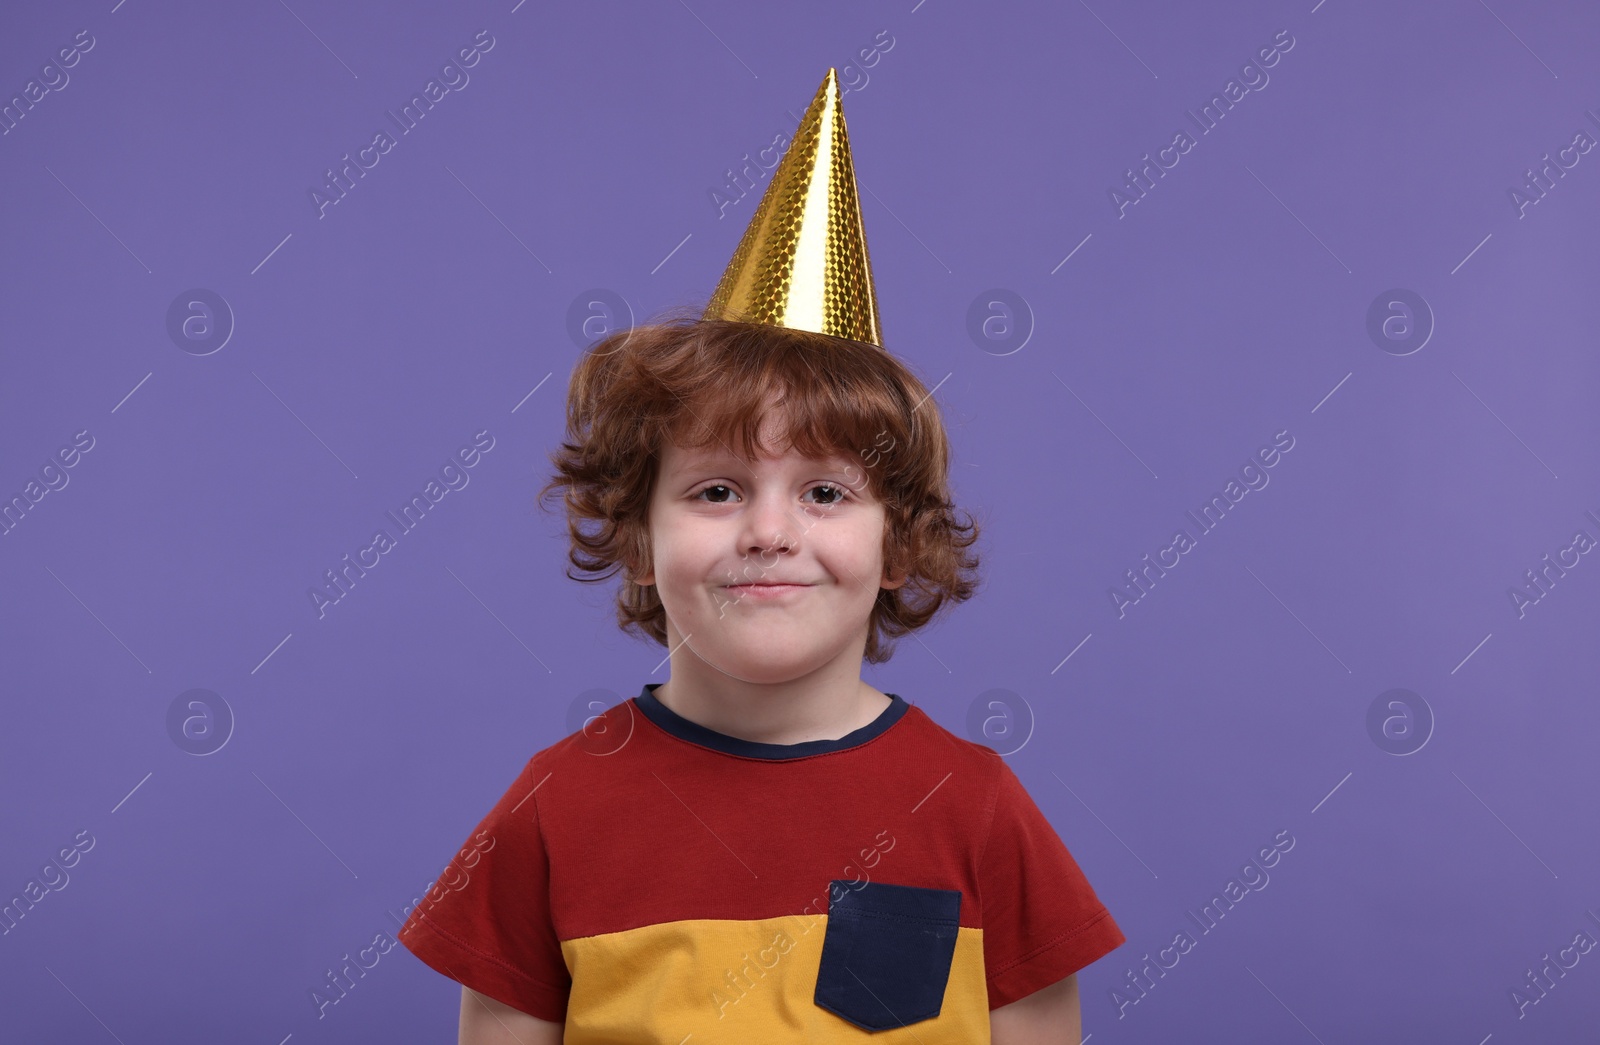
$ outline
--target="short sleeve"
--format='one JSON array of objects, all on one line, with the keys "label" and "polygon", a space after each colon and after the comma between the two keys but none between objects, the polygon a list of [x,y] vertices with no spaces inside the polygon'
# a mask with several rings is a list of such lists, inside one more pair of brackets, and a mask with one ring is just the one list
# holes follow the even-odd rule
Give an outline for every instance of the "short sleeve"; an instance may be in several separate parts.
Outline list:
[{"label": "short sleeve", "polygon": [[997,756],[998,772],[994,812],[978,871],[982,920],[984,957],[990,1010],[1009,1004],[1071,975],[1127,941],[1068,850],[1010,767]]},{"label": "short sleeve", "polygon": [[399,932],[399,940],[418,958],[437,971],[478,992],[541,1019],[564,1023],[571,981],[552,922],[549,899],[549,863],[538,819],[535,757],[446,866]]}]

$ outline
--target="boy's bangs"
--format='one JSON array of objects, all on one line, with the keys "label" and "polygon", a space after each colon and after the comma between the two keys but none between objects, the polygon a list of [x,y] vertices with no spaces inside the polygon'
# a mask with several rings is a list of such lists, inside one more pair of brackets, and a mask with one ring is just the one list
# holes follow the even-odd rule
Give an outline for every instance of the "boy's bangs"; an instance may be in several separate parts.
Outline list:
[{"label": "boy's bangs", "polygon": [[[760,456],[781,456],[791,450],[812,460],[842,458],[865,476],[875,471],[867,465],[881,460],[884,448],[905,439],[894,398],[883,389],[820,381],[797,353],[789,365],[779,364],[759,375],[731,375],[736,380],[710,381],[687,400],[670,439],[687,450],[700,450],[718,446],[748,461]],[[760,429],[773,414],[769,445],[759,445]],[[755,381],[736,379],[747,376],[756,376]]]}]

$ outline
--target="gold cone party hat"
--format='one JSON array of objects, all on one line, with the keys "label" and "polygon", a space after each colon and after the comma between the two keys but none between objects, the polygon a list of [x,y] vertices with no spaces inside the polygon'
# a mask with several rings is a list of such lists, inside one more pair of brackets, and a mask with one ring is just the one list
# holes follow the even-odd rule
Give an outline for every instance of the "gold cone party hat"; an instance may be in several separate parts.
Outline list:
[{"label": "gold cone party hat", "polygon": [[737,320],[807,330],[882,346],[877,306],[836,69],[830,69],[801,121],[705,311],[704,318]]}]

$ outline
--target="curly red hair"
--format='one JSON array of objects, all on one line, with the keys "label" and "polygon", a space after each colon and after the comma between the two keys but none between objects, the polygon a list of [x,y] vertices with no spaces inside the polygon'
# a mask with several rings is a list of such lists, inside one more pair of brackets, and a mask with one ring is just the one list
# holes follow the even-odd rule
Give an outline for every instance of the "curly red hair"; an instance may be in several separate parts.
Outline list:
[{"label": "curly red hair", "polygon": [[[977,522],[958,519],[948,485],[949,440],[937,407],[922,381],[888,351],[873,345],[792,328],[681,314],[606,336],[586,350],[572,372],[567,401],[567,432],[559,450],[549,455],[556,472],[537,495],[542,509],[547,495],[560,490],[566,508],[571,579],[594,584],[624,573],[616,603],[618,626],[667,646],[666,614],[655,588],[630,580],[652,570],[648,514],[661,449],[668,441],[690,451],[721,443],[750,461],[759,453],[783,454],[792,449],[815,459],[839,455],[858,462],[869,490],[886,508],[883,563],[891,576],[906,574],[906,584],[878,591],[863,657],[872,664],[889,660],[895,639],[926,625],[946,605],[968,600],[978,587]],[[786,422],[778,448],[759,445],[760,425],[776,395]]]}]

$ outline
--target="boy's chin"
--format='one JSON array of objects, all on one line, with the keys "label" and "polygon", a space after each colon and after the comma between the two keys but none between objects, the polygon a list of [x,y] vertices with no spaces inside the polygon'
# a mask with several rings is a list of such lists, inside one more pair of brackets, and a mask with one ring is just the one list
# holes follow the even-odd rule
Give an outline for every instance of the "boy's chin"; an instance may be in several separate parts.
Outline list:
[{"label": "boy's chin", "polygon": [[752,684],[769,685],[786,683],[811,673],[824,666],[830,658],[816,649],[788,649],[768,648],[752,650],[742,649],[733,651],[711,644],[709,649],[702,645],[696,648],[697,655],[711,668],[729,677]]}]

